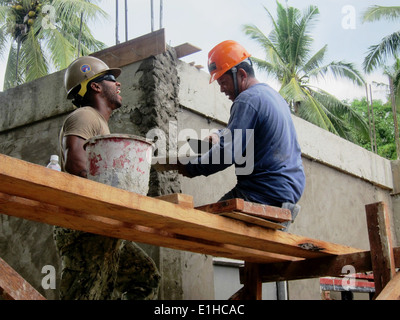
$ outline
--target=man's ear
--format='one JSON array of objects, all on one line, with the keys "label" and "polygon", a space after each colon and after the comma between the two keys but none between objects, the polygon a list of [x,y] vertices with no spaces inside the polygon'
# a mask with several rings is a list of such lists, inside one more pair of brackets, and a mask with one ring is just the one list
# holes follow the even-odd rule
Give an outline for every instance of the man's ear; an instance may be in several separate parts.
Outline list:
[{"label": "man's ear", "polygon": [[238,74],[239,78],[237,79],[241,79],[239,81],[241,82],[245,80],[249,77],[247,73],[244,69],[240,68],[238,71]]},{"label": "man's ear", "polygon": [[98,83],[94,82],[93,81],[90,85],[91,89],[95,92],[101,92],[101,87]]}]

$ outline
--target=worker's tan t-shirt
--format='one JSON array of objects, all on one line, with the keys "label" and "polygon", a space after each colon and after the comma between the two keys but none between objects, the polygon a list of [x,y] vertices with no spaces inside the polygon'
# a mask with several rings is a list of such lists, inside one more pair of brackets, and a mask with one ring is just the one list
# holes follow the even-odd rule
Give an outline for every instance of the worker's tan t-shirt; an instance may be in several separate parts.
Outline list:
[{"label": "worker's tan t-shirt", "polygon": [[97,110],[91,107],[84,107],[76,110],[68,116],[64,122],[63,126],[60,133],[61,155],[61,166],[64,172],[65,171],[66,153],[66,136],[77,136],[87,140],[95,136],[111,134],[107,122],[104,118]]}]

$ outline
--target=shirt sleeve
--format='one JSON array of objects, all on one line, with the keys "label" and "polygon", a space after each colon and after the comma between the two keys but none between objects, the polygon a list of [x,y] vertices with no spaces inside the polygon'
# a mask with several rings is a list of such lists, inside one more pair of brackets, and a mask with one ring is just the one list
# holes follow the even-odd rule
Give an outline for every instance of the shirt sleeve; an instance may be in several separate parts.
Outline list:
[{"label": "shirt sleeve", "polygon": [[64,136],[78,136],[86,140],[98,135],[101,134],[101,125],[98,119],[91,114],[92,113],[88,110],[83,109],[79,109],[76,111],[67,118],[64,124]]},{"label": "shirt sleeve", "polygon": [[254,155],[254,130],[257,120],[258,115],[255,109],[243,102],[234,102],[232,107],[231,116],[227,128],[219,132],[220,138],[219,144],[214,145],[210,151],[186,166],[188,173],[193,177],[204,175],[208,176],[224,170],[234,164],[238,167],[244,166],[247,159]]}]

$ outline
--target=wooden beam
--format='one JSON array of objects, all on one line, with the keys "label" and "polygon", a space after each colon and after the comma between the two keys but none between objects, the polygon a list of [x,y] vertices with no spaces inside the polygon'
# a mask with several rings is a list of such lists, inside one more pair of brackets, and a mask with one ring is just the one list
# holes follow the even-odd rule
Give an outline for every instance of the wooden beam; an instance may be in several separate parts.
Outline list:
[{"label": "wooden beam", "polygon": [[392,239],[388,209],[384,202],[380,202],[372,204],[366,206],[366,212],[371,253],[372,267],[374,275],[376,297],[378,296],[385,286],[394,276],[396,272],[393,250]]},{"label": "wooden beam", "polygon": [[262,300],[262,283],[260,279],[260,264],[248,263],[246,261],[244,268],[244,279],[243,283],[244,285],[242,293],[241,300]]},{"label": "wooden beam", "polygon": [[[36,201],[0,193],[0,214],[4,214],[33,221],[96,234],[122,239],[166,247],[173,249],[189,251],[234,259],[238,259],[256,262],[269,263],[297,260],[296,258],[255,250],[238,246],[216,243],[210,240],[200,239],[170,233],[164,230],[159,230],[106,218],[93,215],[83,214],[76,211],[38,202]],[[165,199],[177,199],[175,195],[167,197],[160,197],[166,201]]]},{"label": "wooden beam", "polygon": [[138,61],[141,61],[152,56],[155,56],[166,52],[165,29],[161,29],[156,31],[106,49],[92,54],[92,56],[99,58],[107,64],[111,68],[120,68]]},{"label": "wooden beam", "polygon": [[177,204],[181,206],[189,208],[193,208],[194,207],[194,203],[193,196],[182,194],[171,194],[169,195],[165,195],[157,197],[156,198],[156,199],[161,200],[172,203]]},{"label": "wooden beam", "polygon": [[189,43],[185,43],[175,47],[174,48],[177,54],[177,57],[180,58],[196,53],[202,51],[200,48],[193,45]]},{"label": "wooden beam", "polygon": [[12,268],[3,260],[0,257],[0,297],[6,300],[47,300],[35,289],[23,278]]},{"label": "wooden beam", "polygon": [[394,277],[385,287],[376,298],[376,300],[400,300],[400,272],[398,272]]},{"label": "wooden beam", "polygon": [[[64,173],[59,172],[23,161],[0,155],[0,192],[24,198],[74,211],[81,214],[109,219],[123,223],[127,223],[152,228],[179,235],[226,245],[232,245],[265,252],[300,258],[312,258],[358,252],[362,250],[345,246],[246,224],[240,221],[218,216],[194,209],[182,207],[171,203],[137,194]],[[143,242],[149,241],[143,238]],[[161,240],[159,245],[164,244]]]},{"label": "wooden beam", "polygon": [[[299,280],[304,279],[326,277],[338,277],[343,276],[343,267],[348,266],[353,266],[357,273],[368,272],[372,271],[371,252],[367,251],[350,254],[313,259],[309,259],[295,262],[286,262],[262,265],[260,268],[260,275],[262,282],[270,282],[290,280]],[[400,269],[400,247],[398,248],[394,248],[395,266]]]}]

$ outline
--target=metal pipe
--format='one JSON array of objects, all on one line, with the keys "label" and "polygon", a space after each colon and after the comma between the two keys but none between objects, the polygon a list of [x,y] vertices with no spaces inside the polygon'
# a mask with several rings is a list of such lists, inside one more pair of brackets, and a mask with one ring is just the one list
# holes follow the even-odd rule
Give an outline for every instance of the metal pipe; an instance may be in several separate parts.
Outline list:
[{"label": "metal pipe", "polygon": [[127,43],[128,39],[128,7],[127,0],[125,0],[125,40]]},{"label": "metal pipe", "polygon": [[116,0],[116,26],[115,31],[116,29],[115,33],[116,37],[116,44],[118,45],[120,43],[119,40],[119,9],[118,0]]},{"label": "metal pipe", "polygon": [[160,0],[160,29],[164,28],[163,27],[163,0]]},{"label": "metal pipe", "polygon": [[151,0],[151,32],[154,32],[154,2],[155,1]]}]

